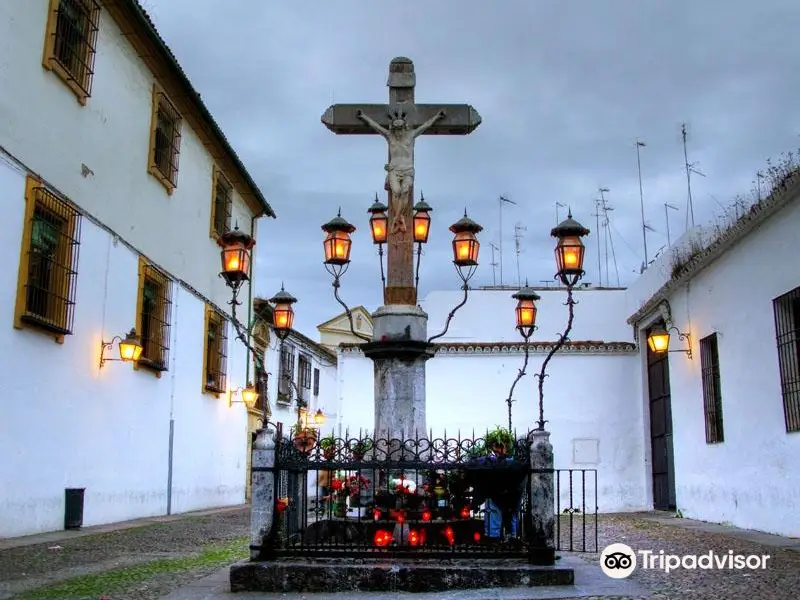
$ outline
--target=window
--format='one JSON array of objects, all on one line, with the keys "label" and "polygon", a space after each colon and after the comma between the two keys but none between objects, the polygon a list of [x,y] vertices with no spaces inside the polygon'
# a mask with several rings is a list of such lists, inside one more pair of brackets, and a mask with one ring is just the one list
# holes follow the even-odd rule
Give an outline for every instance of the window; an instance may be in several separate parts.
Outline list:
[{"label": "window", "polygon": [[307,400],[308,396],[307,390],[310,390],[312,385],[311,372],[311,360],[309,356],[302,354],[299,356],[297,377],[298,379],[298,394],[302,399]]},{"label": "window", "polygon": [[50,0],[43,65],[46,69],[54,71],[76,95],[80,103],[85,105],[91,93],[100,8],[96,0]]},{"label": "window", "polygon": [[313,377],[313,395],[318,397],[320,388],[320,370],[315,367]]},{"label": "window", "polygon": [[281,349],[280,362],[280,373],[278,385],[278,401],[286,403],[291,402],[291,390],[294,371],[294,352],[292,347],[288,345],[283,345]]},{"label": "window", "polygon": [[223,315],[211,307],[206,305],[204,363],[204,389],[216,393],[222,393],[226,390],[227,344],[227,321]]},{"label": "window", "polygon": [[32,326],[52,334],[58,342],[63,342],[63,336],[72,334],[76,293],[78,259],[79,255],[81,216],[73,207],[50,192],[34,179],[29,177],[26,186],[26,200],[25,217],[21,251],[14,325],[18,328]]},{"label": "window", "polygon": [[715,333],[700,340],[701,367],[705,422],[706,442],[710,444],[724,442],[721,396],[721,388],[717,334]]},{"label": "window", "polygon": [[773,305],[782,393],[784,408],[786,428],[787,432],[800,431],[800,287],[773,300]]},{"label": "window", "polygon": [[182,120],[180,115],[163,91],[154,87],[154,94],[149,158],[149,172],[161,182],[170,194],[177,186],[178,161],[180,149]]},{"label": "window", "polygon": [[224,175],[219,169],[215,169],[213,179],[213,192],[211,216],[211,236],[215,238],[230,230],[231,226],[233,191],[232,186]]},{"label": "window", "polygon": [[155,267],[140,258],[136,330],[140,333],[143,349],[140,359],[137,364],[159,373],[168,370],[168,362],[170,335],[171,301],[171,282],[169,278]]}]

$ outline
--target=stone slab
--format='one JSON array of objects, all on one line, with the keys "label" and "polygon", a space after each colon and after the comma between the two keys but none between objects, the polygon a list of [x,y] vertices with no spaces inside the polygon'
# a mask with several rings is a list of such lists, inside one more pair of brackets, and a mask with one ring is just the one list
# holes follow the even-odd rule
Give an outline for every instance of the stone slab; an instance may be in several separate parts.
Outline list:
[{"label": "stone slab", "polygon": [[574,569],[559,566],[537,567],[518,560],[483,560],[471,559],[449,560],[396,560],[392,561],[340,559],[287,559],[264,562],[243,561],[232,566],[230,572],[231,591],[290,592],[324,592],[333,589],[341,591],[399,591],[416,593],[460,589],[472,589],[510,587],[530,587],[550,585],[572,585],[574,581]]},{"label": "stone slab", "polygon": [[[626,597],[647,598],[651,596],[643,586],[630,579],[614,580],[604,575],[597,564],[593,564],[574,556],[564,556],[559,562],[561,566],[572,568],[575,573],[575,585],[458,590],[413,594],[394,591],[382,592],[363,592],[358,594],[358,600],[397,600],[402,597],[411,600],[548,600],[601,597]],[[247,592],[231,593],[230,588],[230,569],[226,568],[175,591],[161,600],[277,600],[289,597],[311,600],[351,600],[355,597],[351,591],[294,594],[290,596],[284,593]]]},{"label": "stone slab", "polygon": [[373,328],[373,342],[390,342],[406,341],[423,342],[427,341],[427,324],[428,316],[420,307],[405,305],[389,305],[381,307],[372,314]]}]

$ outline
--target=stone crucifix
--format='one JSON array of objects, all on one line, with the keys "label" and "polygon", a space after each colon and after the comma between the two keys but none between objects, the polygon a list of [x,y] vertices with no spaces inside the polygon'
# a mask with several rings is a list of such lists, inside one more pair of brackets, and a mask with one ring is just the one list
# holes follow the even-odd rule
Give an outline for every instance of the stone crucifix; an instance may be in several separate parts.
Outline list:
[{"label": "stone crucifix", "polygon": [[411,223],[414,188],[414,144],[419,135],[468,135],[480,125],[481,119],[475,108],[465,104],[416,104],[414,95],[416,82],[413,63],[409,58],[399,57],[391,61],[389,69],[389,104],[335,104],[327,109],[321,120],[333,133],[346,135],[379,134],[387,140],[389,155],[385,167],[386,173],[385,186],[389,199],[389,229],[387,265],[387,281],[384,297],[385,305],[416,305],[417,299],[414,284],[413,233],[406,224]]}]

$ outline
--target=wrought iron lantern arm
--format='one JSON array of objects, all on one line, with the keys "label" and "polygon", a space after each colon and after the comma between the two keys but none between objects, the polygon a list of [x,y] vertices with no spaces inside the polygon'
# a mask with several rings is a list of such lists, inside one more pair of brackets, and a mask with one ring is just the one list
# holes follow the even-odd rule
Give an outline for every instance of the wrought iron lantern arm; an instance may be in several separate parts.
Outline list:
[{"label": "wrought iron lantern arm", "polygon": [[529,340],[533,333],[533,329],[531,329],[529,333],[526,332],[522,333],[524,341],[524,359],[522,367],[518,371],[518,373],[510,388],[508,397],[506,400],[508,407],[508,430],[512,432],[512,412],[513,396],[515,388],[522,377],[526,376],[526,371],[529,360]]},{"label": "wrought iron lantern arm", "polygon": [[444,329],[440,333],[429,338],[427,343],[430,343],[434,340],[444,336],[447,332],[450,324],[456,313],[459,309],[465,305],[468,299],[469,287],[466,278],[461,288],[464,293],[462,301],[451,310],[446,319]]},{"label": "wrought iron lantern arm", "polygon": [[360,333],[355,330],[352,313],[348,306],[341,298],[339,294],[339,289],[341,285],[339,275],[334,275],[332,286],[334,291],[334,297],[344,309],[348,319],[351,332],[354,336],[366,342],[372,342],[371,338]]},{"label": "wrought iron lantern arm", "polygon": [[415,272],[415,290],[419,291],[419,270],[421,261],[422,249],[423,244],[418,242],[417,247],[417,253]]},{"label": "wrought iron lantern arm", "polygon": [[543,402],[543,385],[544,379],[548,376],[546,372],[547,367],[554,354],[560,350],[565,343],[569,341],[568,337],[573,325],[574,317],[574,306],[577,302],[573,299],[573,285],[567,285],[567,300],[565,304],[568,308],[568,319],[566,328],[564,332],[560,334],[558,340],[543,361],[540,372],[534,375],[538,380],[539,412],[539,419],[536,424],[539,430],[544,431],[545,424]]}]

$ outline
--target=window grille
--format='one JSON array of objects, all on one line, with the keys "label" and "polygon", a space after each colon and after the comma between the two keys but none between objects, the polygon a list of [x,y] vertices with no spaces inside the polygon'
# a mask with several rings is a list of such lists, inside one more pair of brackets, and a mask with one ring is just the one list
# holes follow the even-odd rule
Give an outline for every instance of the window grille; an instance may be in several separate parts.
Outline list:
[{"label": "window grille", "polygon": [[28,265],[22,273],[21,286],[24,290],[22,294],[18,325],[29,324],[60,335],[72,334],[73,328],[80,240],[81,215],[70,205],[46,189],[29,180],[28,188],[26,229],[23,239],[27,241],[22,258]]},{"label": "window grille", "polygon": [[55,0],[50,3],[52,13],[49,22],[45,65],[59,74],[83,101],[91,95],[99,23],[100,5],[94,0]]},{"label": "window grille", "polygon": [[158,91],[155,95],[154,102],[154,111],[151,154],[151,166],[156,176],[170,189],[177,187],[177,178],[181,139],[181,118],[178,112],[163,92]]},{"label": "window grille", "polygon": [[718,335],[714,333],[700,340],[701,367],[705,422],[706,442],[710,444],[723,442],[724,440],[720,374],[718,348]]},{"label": "window grille", "polygon": [[227,320],[220,313],[207,307],[205,374],[205,389],[218,393],[222,393],[226,390],[227,346]]},{"label": "window grille", "polygon": [[212,231],[215,236],[220,236],[231,229],[233,188],[231,184],[220,171],[216,171],[214,179],[214,194],[212,210]]},{"label": "window grille", "polygon": [[786,432],[800,431],[800,286],[787,293],[773,300],[773,305],[782,395],[784,407]]},{"label": "window grille", "polygon": [[280,370],[279,385],[278,389],[279,393],[279,400],[285,402],[291,402],[291,383],[293,379],[295,358],[293,347],[286,345],[282,346],[280,360]]},{"label": "window grille", "polygon": [[318,397],[320,389],[320,370],[315,367],[313,377],[313,395]]},{"label": "window grille", "polygon": [[141,269],[139,294],[140,298],[137,330],[140,334],[143,348],[139,364],[156,371],[168,371],[168,365],[171,322],[171,292],[172,282],[166,275],[151,265],[143,263]]}]

